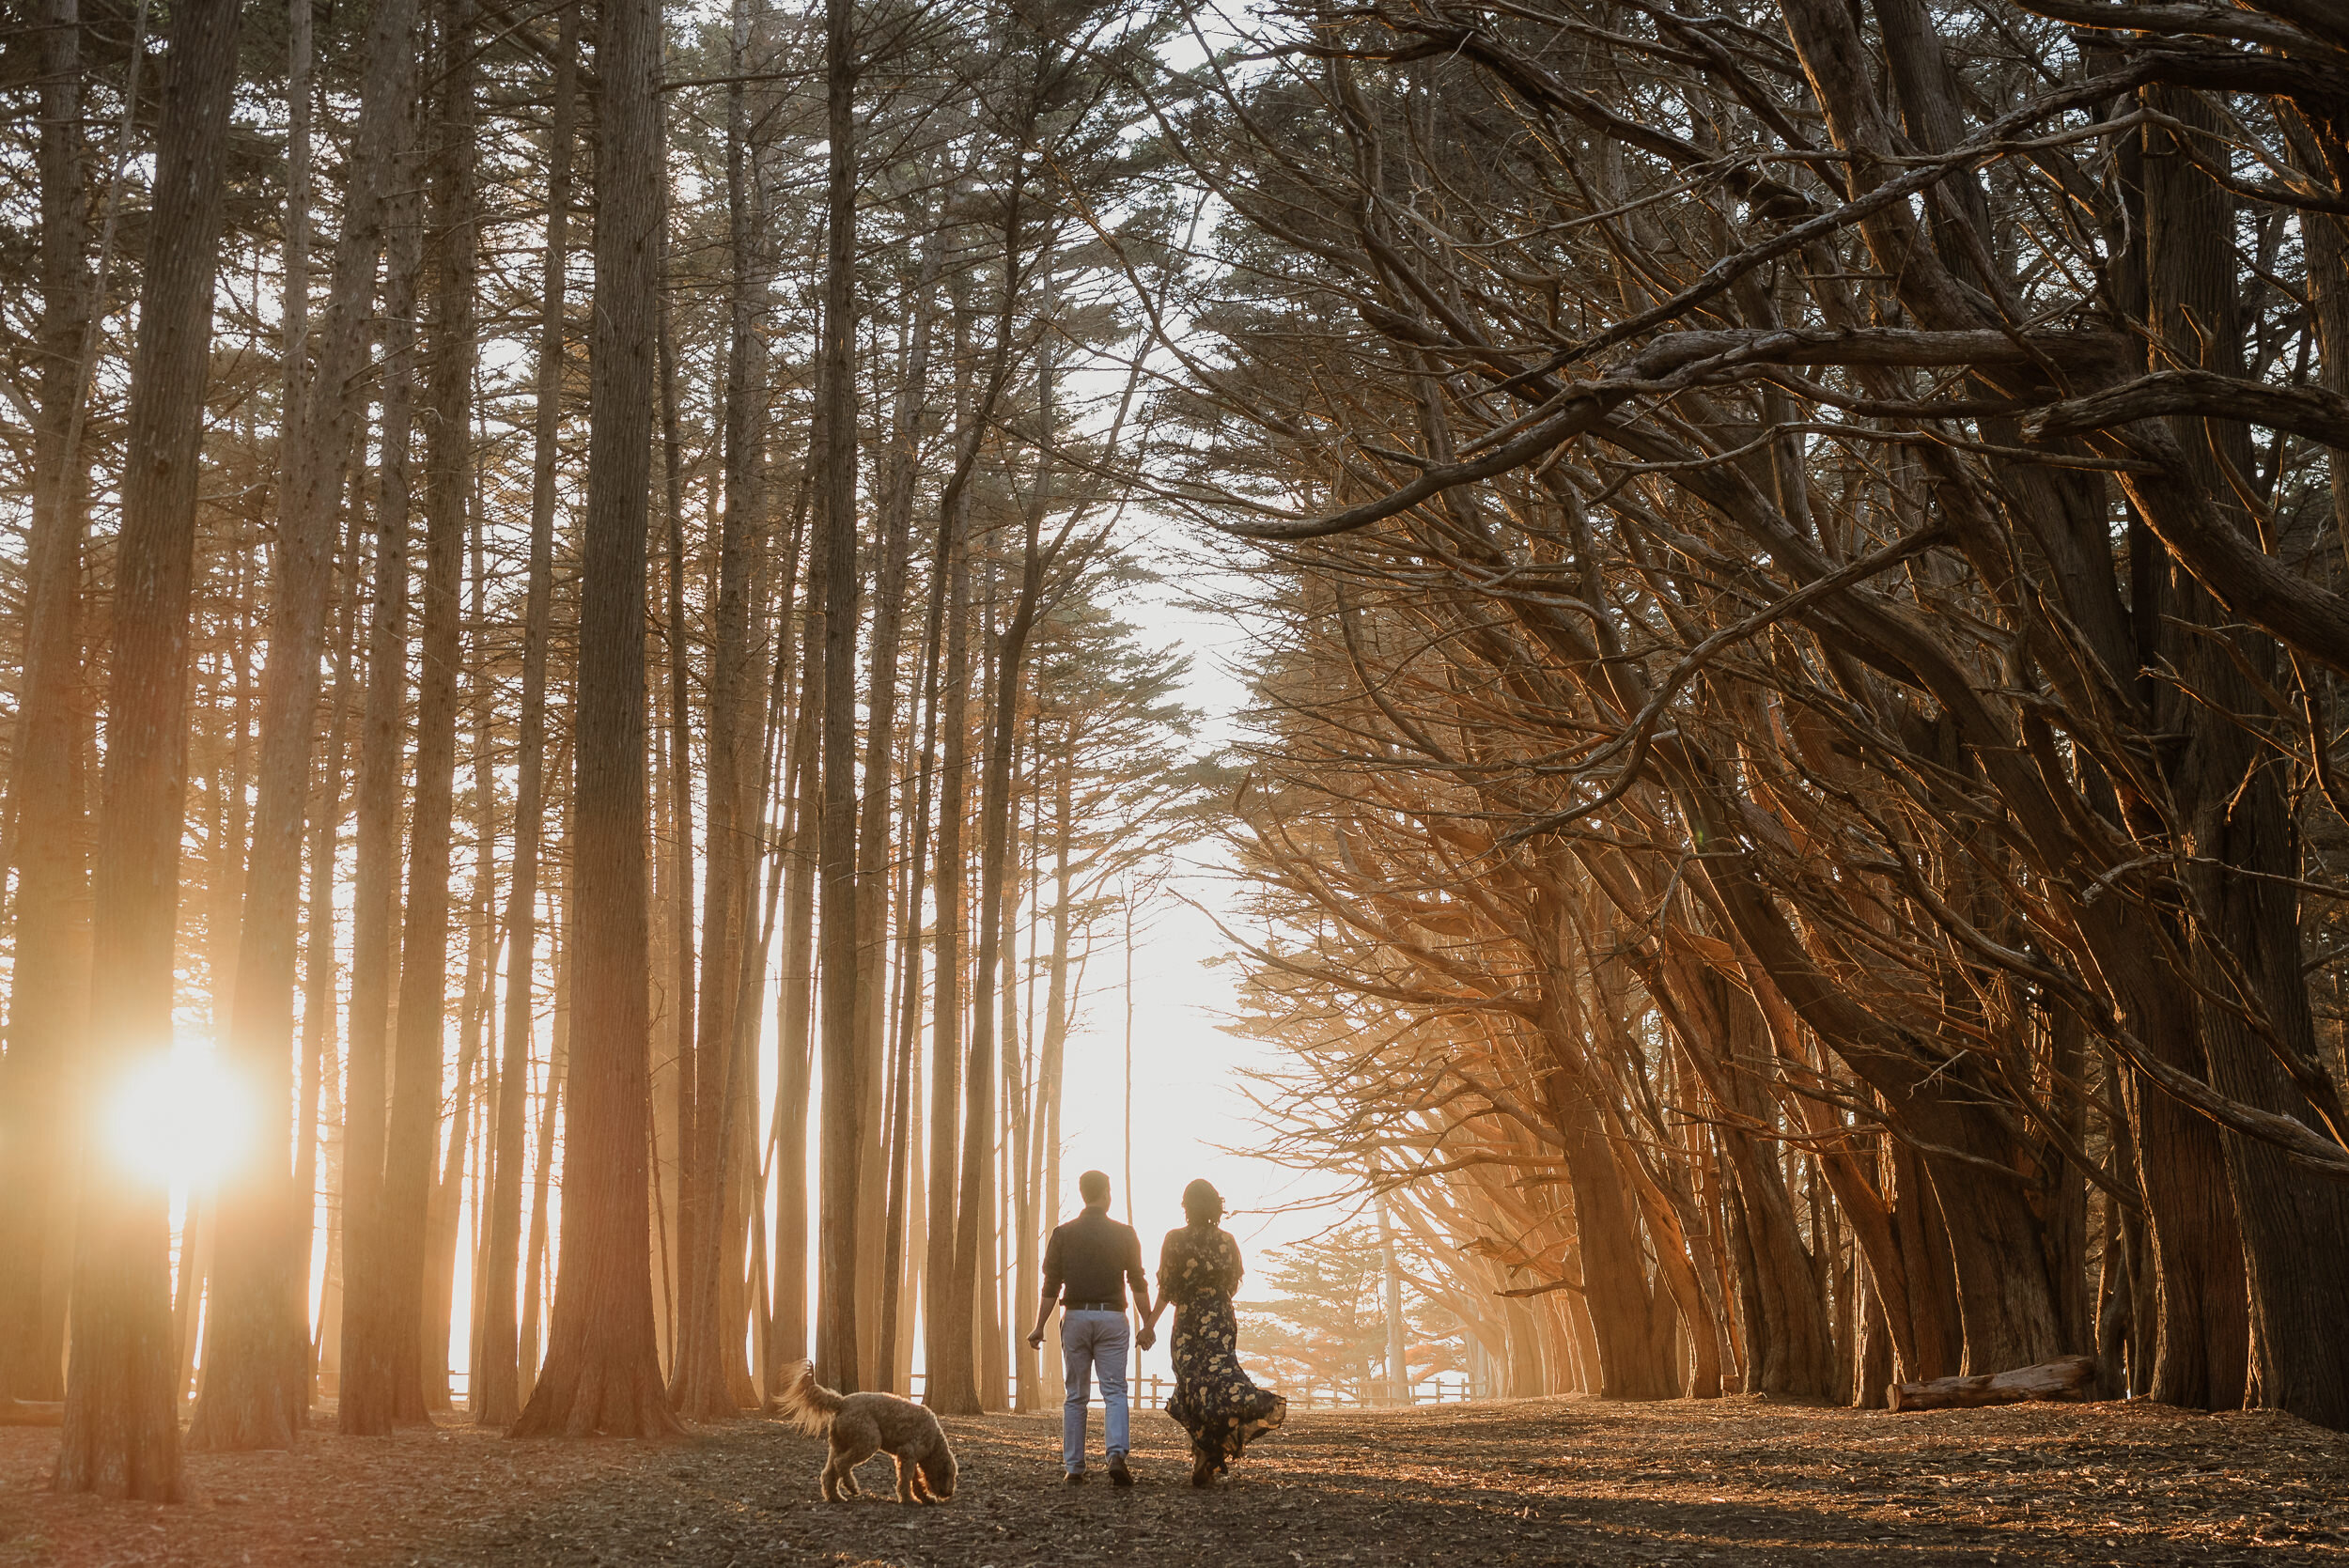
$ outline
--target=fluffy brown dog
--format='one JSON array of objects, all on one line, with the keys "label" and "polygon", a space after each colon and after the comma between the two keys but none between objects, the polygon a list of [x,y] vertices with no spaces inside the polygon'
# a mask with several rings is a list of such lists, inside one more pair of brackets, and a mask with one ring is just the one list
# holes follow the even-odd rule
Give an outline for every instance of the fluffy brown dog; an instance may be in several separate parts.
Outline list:
[{"label": "fluffy brown dog", "polygon": [[895,1462],[900,1502],[939,1502],[953,1498],[957,1464],[936,1417],[924,1406],[893,1394],[875,1392],[844,1395],[817,1384],[812,1361],[781,1397],[781,1414],[806,1434],[829,1436],[830,1452],[819,1479],[823,1498],[834,1502],[860,1493],[853,1468],[878,1452],[889,1452]]}]

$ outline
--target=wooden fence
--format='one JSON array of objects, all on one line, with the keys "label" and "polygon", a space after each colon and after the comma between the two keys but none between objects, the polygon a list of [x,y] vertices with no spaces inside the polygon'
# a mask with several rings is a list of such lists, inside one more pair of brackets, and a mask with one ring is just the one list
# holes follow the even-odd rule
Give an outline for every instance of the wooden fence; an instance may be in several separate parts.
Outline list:
[{"label": "wooden fence", "polygon": [[[1307,1381],[1301,1385],[1274,1383],[1269,1385],[1288,1397],[1292,1409],[1370,1408],[1387,1407],[1387,1401],[1374,1399],[1366,1402],[1343,1386]],[[1162,1410],[1173,1390],[1173,1379],[1155,1374],[1146,1374],[1130,1382],[1129,1407],[1147,1410]],[[1472,1397],[1466,1382],[1444,1382],[1432,1379],[1411,1386],[1411,1405],[1466,1403]],[[924,1373],[912,1372],[910,1395],[919,1400],[923,1390]]]},{"label": "wooden fence", "polygon": [[[1387,1407],[1388,1401],[1374,1399],[1366,1402],[1341,1386],[1307,1381],[1301,1385],[1274,1383],[1268,1385],[1288,1397],[1292,1408],[1315,1409]],[[1134,1379],[1129,1389],[1130,1408],[1162,1411],[1173,1388],[1173,1380],[1154,1374]],[[1469,1402],[1472,1396],[1467,1383],[1429,1380],[1411,1386],[1411,1405],[1432,1405]],[[461,1405],[468,1394],[468,1374],[460,1369],[450,1372],[452,1397]],[[910,1396],[919,1400],[923,1391],[924,1373],[912,1372]]]}]

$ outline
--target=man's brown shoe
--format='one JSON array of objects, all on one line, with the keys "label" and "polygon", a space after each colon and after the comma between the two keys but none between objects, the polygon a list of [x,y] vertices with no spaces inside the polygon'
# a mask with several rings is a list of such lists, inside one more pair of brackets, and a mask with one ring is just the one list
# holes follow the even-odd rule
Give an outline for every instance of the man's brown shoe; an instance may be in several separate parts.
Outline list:
[{"label": "man's brown shoe", "polygon": [[1134,1483],[1134,1478],[1128,1466],[1127,1456],[1123,1453],[1113,1453],[1109,1456],[1108,1472],[1112,1485],[1118,1487],[1131,1487]]}]

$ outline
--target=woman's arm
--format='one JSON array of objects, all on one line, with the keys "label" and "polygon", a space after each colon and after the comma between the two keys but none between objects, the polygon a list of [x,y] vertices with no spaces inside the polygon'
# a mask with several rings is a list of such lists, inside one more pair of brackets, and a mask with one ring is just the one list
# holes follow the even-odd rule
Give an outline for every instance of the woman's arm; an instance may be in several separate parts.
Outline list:
[{"label": "woman's arm", "polygon": [[1136,1308],[1140,1317],[1137,1343],[1143,1351],[1151,1348],[1155,1338],[1155,1326],[1163,1301],[1154,1304],[1138,1234],[1128,1229],[1130,1245],[1126,1266],[1127,1275],[1136,1296]]}]

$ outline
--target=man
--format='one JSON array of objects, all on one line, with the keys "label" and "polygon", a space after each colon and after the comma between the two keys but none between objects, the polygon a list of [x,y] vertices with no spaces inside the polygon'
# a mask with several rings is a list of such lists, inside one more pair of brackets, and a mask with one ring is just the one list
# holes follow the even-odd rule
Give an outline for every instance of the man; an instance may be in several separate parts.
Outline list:
[{"label": "man", "polygon": [[1137,1343],[1146,1351],[1155,1342],[1149,1287],[1139,1237],[1131,1227],[1110,1219],[1111,1182],[1104,1172],[1087,1170],[1078,1180],[1084,1212],[1051,1232],[1044,1257],[1040,1305],[1027,1343],[1039,1350],[1055,1302],[1063,1307],[1061,1336],[1066,1385],[1063,1452],[1066,1484],[1086,1482],[1086,1427],[1091,1378],[1097,1373],[1104,1404],[1109,1476],[1116,1487],[1134,1484],[1128,1462],[1129,1422],[1127,1374],[1129,1336],[1126,1287],[1130,1281],[1143,1323]]}]

